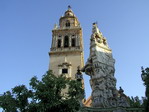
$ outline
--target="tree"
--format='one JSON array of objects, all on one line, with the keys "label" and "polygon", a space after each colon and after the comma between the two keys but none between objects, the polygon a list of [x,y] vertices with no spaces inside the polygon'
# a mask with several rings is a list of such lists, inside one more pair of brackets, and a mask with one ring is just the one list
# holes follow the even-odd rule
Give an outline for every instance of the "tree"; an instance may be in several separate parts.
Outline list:
[{"label": "tree", "polygon": [[3,110],[6,110],[6,112],[16,112],[17,109],[16,108],[17,104],[16,106],[16,101],[12,96],[12,95],[10,91],[5,92],[1,97],[0,95],[0,106],[1,108],[2,106]]},{"label": "tree", "polygon": [[75,112],[79,110],[80,108],[80,104],[78,99],[83,99],[84,90],[83,92],[83,90],[81,81],[73,80],[71,80],[63,76],[55,77],[57,76],[53,75],[52,71],[48,71],[45,75],[44,74],[41,81],[36,78],[38,77],[35,77],[31,78],[30,83],[30,90],[25,87],[25,85],[16,86],[16,87],[12,89],[12,91],[5,92],[1,97],[0,95],[0,107],[1,107],[7,112],[14,112],[18,111],[25,112],[68,112]]},{"label": "tree", "polygon": [[143,81],[144,81],[144,84],[146,88],[145,95],[146,95],[146,99],[144,100],[145,110],[147,112],[149,112],[149,68],[144,69],[142,66],[142,72],[141,76]]},{"label": "tree", "polygon": [[[128,97],[128,98],[130,106],[131,107],[133,107],[134,109],[134,107],[138,108],[143,107],[143,103],[142,105],[141,101],[138,96],[134,97],[130,97],[132,98]],[[142,100],[143,100],[143,99],[142,98]]]}]

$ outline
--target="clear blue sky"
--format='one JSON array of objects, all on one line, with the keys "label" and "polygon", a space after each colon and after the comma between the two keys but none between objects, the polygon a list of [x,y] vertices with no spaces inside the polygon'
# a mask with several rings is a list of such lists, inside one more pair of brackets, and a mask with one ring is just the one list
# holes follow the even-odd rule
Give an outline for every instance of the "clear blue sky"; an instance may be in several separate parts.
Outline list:
[{"label": "clear blue sky", "polygon": [[[116,60],[115,69],[116,69],[115,76],[117,79],[117,89],[120,85],[125,91],[126,95],[131,96],[144,96],[145,89],[142,83],[143,83],[140,76],[141,72],[141,66],[149,67],[149,0],[52,0],[0,0],[0,94],[8,90],[17,85],[24,84],[28,86],[29,80],[35,75],[40,78],[48,70],[49,62],[49,57],[48,53],[50,49],[52,35],[51,31],[55,23],[58,23],[60,16],[62,16],[66,10],[68,5],[71,5],[73,11],[78,18],[80,22],[83,29],[85,63],[89,55],[89,48],[91,31],[92,27],[92,23],[97,21],[99,26],[100,30],[107,39],[110,47],[113,51],[113,56]],[[86,90],[86,97],[90,96],[90,92],[89,77],[84,75]]]}]

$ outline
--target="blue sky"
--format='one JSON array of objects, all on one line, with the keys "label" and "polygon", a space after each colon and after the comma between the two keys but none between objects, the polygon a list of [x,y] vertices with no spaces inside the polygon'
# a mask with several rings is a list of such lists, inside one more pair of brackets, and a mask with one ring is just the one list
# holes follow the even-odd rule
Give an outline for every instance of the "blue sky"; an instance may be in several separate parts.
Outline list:
[{"label": "blue sky", "polygon": [[[148,62],[149,54],[148,50],[149,48],[149,0],[52,0],[0,0],[0,94],[12,88],[17,85],[24,84],[28,86],[29,80],[35,75],[40,78],[48,70],[49,62],[49,57],[48,53],[50,49],[52,35],[51,31],[54,26],[54,24],[59,22],[59,18],[63,15],[66,10],[68,5],[71,5],[73,11],[78,18],[80,22],[83,29],[84,49],[85,63],[89,55],[89,48],[91,31],[92,27],[92,23],[97,21],[100,30],[107,39],[108,43],[110,47],[113,51],[113,56],[116,60],[115,67],[116,71],[115,76],[117,79],[117,89],[120,85],[124,90],[126,95],[131,96],[144,96],[145,89],[142,82],[140,74],[141,74],[141,66],[149,67],[149,60]],[[86,91],[86,97],[90,96],[91,89],[89,83],[89,76],[84,75]]]}]

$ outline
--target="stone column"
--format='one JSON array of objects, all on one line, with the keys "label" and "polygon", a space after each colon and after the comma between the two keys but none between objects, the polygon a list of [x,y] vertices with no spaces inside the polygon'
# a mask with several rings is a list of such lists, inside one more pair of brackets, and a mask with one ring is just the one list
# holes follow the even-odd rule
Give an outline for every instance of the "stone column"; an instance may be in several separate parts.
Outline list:
[{"label": "stone column", "polygon": [[63,68],[59,67],[58,68],[59,75],[61,75],[62,71],[62,69]]},{"label": "stone column", "polygon": [[69,66],[68,69],[68,74],[69,76],[67,77],[72,77],[71,74],[71,66]]},{"label": "stone column", "polygon": [[75,45],[76,44],[77,47],[78,45],[78,39],[76,35],[75,37],[76,41]]},{"label": "stone column", "polygon": [[64,36],[62,34],[61,39],[61,47],[65,46],[64,45]]},{"label": "stone column", "polygon": [[53,47],[56,47],[56,44],[55,46],[56,42],[56,36],[54,34],[53,39]]},{"label": "stone column", "polygon": [[80,46],[80,40],[79,35],[76,36],[77,42],[77,46],[81,47]]},{"label": "stone column", "polygon": [[71,43],[72,39],[71,35],[69,35],[69,47],[71,47]]},{"label": "stone column", "polygon": [[55,36],[55,46],[57,49],[57,42],[58,44],[57,40],[57,36]]}]

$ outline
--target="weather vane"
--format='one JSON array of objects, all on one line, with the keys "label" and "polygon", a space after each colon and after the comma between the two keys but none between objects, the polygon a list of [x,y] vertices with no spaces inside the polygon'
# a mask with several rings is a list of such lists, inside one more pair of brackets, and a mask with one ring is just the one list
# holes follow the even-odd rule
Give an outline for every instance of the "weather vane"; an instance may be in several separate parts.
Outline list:
[{"label": "weather vane", "polygon": [[71,9],[71,7],[72,6],[68,5],[68,9]]}]

